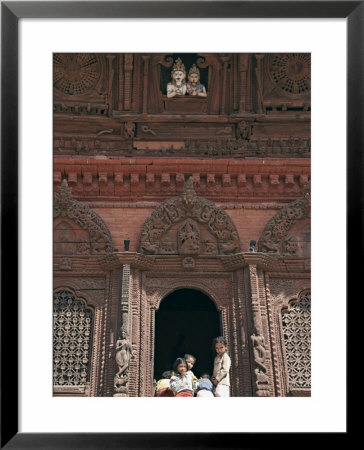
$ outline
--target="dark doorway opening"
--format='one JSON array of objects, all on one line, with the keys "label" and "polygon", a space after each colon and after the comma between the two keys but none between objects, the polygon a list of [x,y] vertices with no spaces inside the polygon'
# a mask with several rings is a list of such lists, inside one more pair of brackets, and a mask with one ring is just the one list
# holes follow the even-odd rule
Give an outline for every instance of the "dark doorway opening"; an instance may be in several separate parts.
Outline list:
[{"label": "dark doorway opening", "polygon": [[157,381],[165,370],[171,370],[174,360],[178,357],[182,357],[187,353],[196,356],[196,362],[193,371],[197,377],[203,372],[207,372],[212,376],[214,354],[211,345],[214,337],[221,335],[221,324],[220,315],[213,301],[206,295],[199,291],[191,289],[180,289],[172,293],[162,300],[159,310],[155,313],[155,344],[154,377]]}]

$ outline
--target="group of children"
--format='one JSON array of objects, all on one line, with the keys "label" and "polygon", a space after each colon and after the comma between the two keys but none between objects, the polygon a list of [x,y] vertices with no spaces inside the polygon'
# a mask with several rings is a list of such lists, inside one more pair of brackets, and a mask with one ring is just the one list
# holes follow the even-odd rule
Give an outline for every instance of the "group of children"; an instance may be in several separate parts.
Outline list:
[{"label": "group of children", "polygon": [[201,374],[199,379],[193,374],[192,369],[197,359],[190,353],[176,359],[173,365],[173,371],[169,371],[163,372],[162,377],[156,384],[156,397],[193,397],[196,395],[198,397],[229,397],[230,380],[229,373],[231,363],[230,358],[226,352],[227,348],[227,344],[224,337],[220,336],[213,340],[213,347],[216,351],[216,355],[214,361],[213,376],[210,378],[209,374],[205,373]]}]

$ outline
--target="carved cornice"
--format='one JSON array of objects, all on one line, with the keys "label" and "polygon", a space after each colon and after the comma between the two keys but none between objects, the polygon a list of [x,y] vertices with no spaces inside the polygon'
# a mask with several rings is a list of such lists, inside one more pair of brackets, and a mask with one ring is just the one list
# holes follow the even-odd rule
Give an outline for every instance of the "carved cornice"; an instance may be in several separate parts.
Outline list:
[{"label": "carved cornice", "polygon": [[182,194],[185,181],[192,174],[197,195],[212,200],[231,202],[237,201],[286,202],[302,197],[304,185],[310,180],[310,160],[295,159],[283,162],[277,159],[261,160],[246,160],[242,161],[227,159],[198,159],[181,157],[109,159],[105,157],[84,158],[56,157],[54,161],[54,186],[59,186],[63,178],[67,178],[74,196],[85,201],[95,201],[102,197],[103,201],[131,202],[143,195],[143,201],[162,201]]},{"label": "carved cornice", "polygon": [[[171,273],[183,273],[188,272],[190,277],[198,276],[217,276],[245,268],[249,266],[256,266],[257,268],[269,273],[272,278],[282,277],[291,278],[310,278],[310,267],[307,258],[285,258],[258,252],[239,253],[231,255],[216,255],[212,257],[203,256],[189,257],[185,257],[185,255],[146,255],[136,252],[116,252],[109,255],[101,256],[97,258],[98,263],[104,271],[108,271],[120,268],[125,264],[130,264],[130,267],[153,273],[151,276],[158,277],[158,272],[163,277],[166,272]],[[73,276],[67,273],[66,276]]]},{"label": "carved cornice", "polygon": [[248,253],[242,253],[226,256],[222,256],[221,260],[226,270],[233,271],[241,269],[250,266],[256,266],[257,268],[273,274],[273,276],[284,275],[282,274],[289,276],[291,273],[293,277],[300,273],[310,273],[310,266],[308,258],[286,257],[281,257],[277,255],[260,252],[250,252]]},{"label": "carved cornice", "polygon": [[224,256],[222,258],[222,262],[225,268],[230,271],[234,271],[246,267],[250,265],[254,265],[258,268],[264,270],[272,270],[277,264],[277,259],[273,256],[267,255],[263,253],[251,252],[253,253],[239,253],[234,255]]},{"label": "carved cornice", "polygon": [[152,270],[155,266],[155,256],[145,255],[135,252],[114,252],[113,254],[102,256],[98,260],[100,265],[105,271],[109,271],[114,269],[121,268],[125,264],[129,264],[130,267],[142,270]]}]

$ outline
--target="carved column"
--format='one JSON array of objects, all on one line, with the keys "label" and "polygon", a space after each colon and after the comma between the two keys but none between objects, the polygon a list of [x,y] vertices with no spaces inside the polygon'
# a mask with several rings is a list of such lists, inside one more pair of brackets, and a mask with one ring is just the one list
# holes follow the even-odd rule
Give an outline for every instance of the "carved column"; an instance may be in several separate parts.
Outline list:
[{"label": "carved column", "polygon": [[118,109],[120,112],[123,108],[123,103],[124,83],[124,78],[123,61],[124,59],[122,54],[119,54],[118,59],[118,105]]},{"label": "carved column", "polygon": [[124,109],[126,110],[130,110],[131,100],[131,90],[132,92],[131,86],[132,82],[133,60],[133,54],[125,54],[124,65]]},{"label": "carved column", "polygon": [[245,397],[251,397],[253,394],[252,389],[250,360],[248,336],[249,332],[249,324],[247,307],[248,299],[250,299],[250,293],[249,286],[246,286],[243,269],[234,273],[234,278],[236,286],[236,293],[239,327],[240,329],[238,335],[240,337],[239,348],[239,370],[238,375],[240,378],[240,389],[238,395]]},{"label": "carved column", "polygon": [[124,264],[122,271],[122,285],[121,289],[120,312],[121,326],[115,348],[116,352],[115,359],[119,370],[115,376],[114,381],[114,396],[120,396],[124,397],[128,396],[128,388],[129,366],[131,358],[135,355],[130,341],[131,329],[131,322],[129,319],[129,304],[130,282],[130,264]]},{"label": "carved column", "polygon": [[253,332],[250,338],[253,351],[254,363],[255,394],[257,396],[270,396],[270,391],[268,371],[267,367],[265,363],[266,359],[266,347],[264,339],[262,319],[260,307],[259,290],[259,282],[257,268],[255,265],[249,265],[248,269],[249,283],[251,299],[251,307],[253,327]]},{"label": "carved column", "polygon": [[148,105],[148,86],[149,68],[149,64],[150,56],[146,56],[142,56],[142,57],[144,64],[143,86],[143,101],[142,112],[145,116],[146,115],[148,111],[147,109]]},{"label": "carved column", "polygon": [[108,102],[107,100],[108,106],[108,116],[112,116],[113,102],[113,90],[112,88],[113,84],[114,70],[112,66],[113,66],[113,61],[116,57],[112,55],[107,55],[108,63]]},{"label": "carved column", "polygon": [[243,112],[246,110],[247,96],[247,81],[248,59],[248,54],[241,54],[237,57],[239,57],[239,79],[240,89],[239,108],[239,112]]},{"label": "carved column", "polygon": [[259,113],[263,113],[264,109],[263,104],[263,98],[262,67],[262,60],[265,56],[261,54],[256,54],[257,67],[255,69],[257,86],[258,102],[257,101],[258,107],[258,111]]},{"label": "carved column", "polygon": [[221,110],[221,114],[225,114],[226,113],[226,109],[227,89],[227,79],[228,63],[230,59],[230,55],[228,56],[222,56],[221,58],[223,62],[223,70],[222,91]]}]

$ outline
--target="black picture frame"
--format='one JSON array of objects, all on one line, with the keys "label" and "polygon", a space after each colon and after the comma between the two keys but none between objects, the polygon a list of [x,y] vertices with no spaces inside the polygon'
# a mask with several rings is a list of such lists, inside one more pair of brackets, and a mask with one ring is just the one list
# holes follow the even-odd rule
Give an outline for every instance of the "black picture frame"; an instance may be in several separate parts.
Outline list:
[{"label": "black picture frame", "polygon": [[[21,18],[232,18],[347,18],[347,229],[347,303],[351,293],[355,293],[363,273],[363,263],[354,262],[354,252],[362,251],[363,209],[363,184],[361,175],[363,170],[364,125],[364,1],[208,1],[191,1],[186,9],[186,1],[116,1],[112,2],[92,1],[37,1],[3,1],[1,5],[1,213],[1,421],[1,448],[12,449],[64,449],[185,448],[257,448],[269,446],[280,438],[279,434],[257,433],[93,433],[18,433],[18,326],[17,322],[18,312],[18,149],[18,23]],[[284,445],[309,445],[311,438],[308,433],[298,437],[294,434],[285,434]],[[349,419],[347,433],[335,433],[335,440],[338,444],[349,436]],[[192,413],[191,420],[198,420]],[[322,437],[328,443],[325,433]],[[316,444],[319,436],[315,435]]]}]

